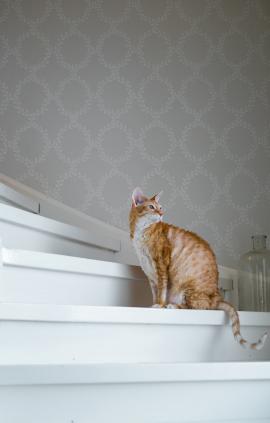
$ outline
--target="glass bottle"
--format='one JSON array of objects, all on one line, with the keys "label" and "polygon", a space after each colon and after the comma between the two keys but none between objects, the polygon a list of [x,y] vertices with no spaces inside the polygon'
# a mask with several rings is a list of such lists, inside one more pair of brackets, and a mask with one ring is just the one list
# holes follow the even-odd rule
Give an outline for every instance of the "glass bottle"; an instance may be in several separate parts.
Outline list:
[{"label": "glass bottle", "polygon": [[270,311],[270,252],[266,247],[266,235],[256,235],[252,237],[253,249],[245,254],[240,258],[239,269],[238,291],[239,297],[239,310],[256,311]]}]

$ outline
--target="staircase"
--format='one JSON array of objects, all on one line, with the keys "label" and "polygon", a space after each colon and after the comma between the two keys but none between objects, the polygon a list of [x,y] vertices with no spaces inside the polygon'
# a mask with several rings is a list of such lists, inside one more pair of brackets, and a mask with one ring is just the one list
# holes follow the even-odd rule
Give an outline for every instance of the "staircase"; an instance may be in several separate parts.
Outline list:
[{"label": "staircase", "polygon": [[[220,311],[176,310],[150,309],[151,294],[143,273],[137,266],[132,265],[132,251],[123,233],[94,221],[80,220],[78,216],[72,220],[72,211],[64,222],[53,219],[53,206],[49,216],[40,215],[45,199],[40,200],[37,193],[24,192],[13,184],[6,185],[6,179],[0,186],[0,235],[2,241],[0,256],[0,422],[8,423],[134,423],[225,422],[270,422],[270,343],[267,339],[264,349],[258,352],[244,350],[234,341],[227,317]],[[240,312],[242,334],[250,340],[255,340],[266,330],[270,331],[270,313],[258,313]],[[237,302],[235,270],[220,267],[220,286],[229,300]]]}]

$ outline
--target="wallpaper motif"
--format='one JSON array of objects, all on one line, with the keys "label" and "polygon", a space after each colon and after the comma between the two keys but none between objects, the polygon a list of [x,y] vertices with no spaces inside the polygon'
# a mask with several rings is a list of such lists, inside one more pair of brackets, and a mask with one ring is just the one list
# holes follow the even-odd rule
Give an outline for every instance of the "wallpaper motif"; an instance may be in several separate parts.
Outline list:
[{"label": "wallpaper motif", "polygon": [[268,0],[100,0],[93,1],[76,0],[0,0],[0,171],[89,214],[126,229],[131,190],[139,184],[149,195],[163,189],[167,221],[196,231],[211,242],[221,264],[235,265],[240,253],[249,247],[249,237],[254,233],[270,233],[269,214],[270,198],[270,4]]}]

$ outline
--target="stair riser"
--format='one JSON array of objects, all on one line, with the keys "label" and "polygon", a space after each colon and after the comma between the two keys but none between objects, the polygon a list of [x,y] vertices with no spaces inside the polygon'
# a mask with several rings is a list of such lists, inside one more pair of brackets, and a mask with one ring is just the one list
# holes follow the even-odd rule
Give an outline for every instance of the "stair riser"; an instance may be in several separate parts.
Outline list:
[{"label": "stair riser", "polygon": [[[235,341],[229,325],[224,326],[216,325],[185,325],[108,323],[51,322],[11,321],[1,321],[0,330],[0,364],[25,363],[68,363],[113,362],[117,363],[126,362],[136,363],[163,362],[190,362],[233,361],[238,360],[247,361],[270,360],[270,343],[268,339],[264,348],[260,351],[243,350]],[[265,330],[270,331],[270,327],[254,326],[243,326],[243,333],[249,340],[256,341]]]},{"label": "stair riser", "polygon": [[[97,259],[137,265],[138,262],[130,241],[129,233],[98,219],[85,214],[53,199],[15,180],[0,173],[0,233],[4,239],[5,245],[11,248],[18,248]],[[10,224],[5,227],[5,222]],[[83,244],[79,241],[83,238]]]},{"label": "stair riser", "polygon": [[[104,249],[95,247],[88,242],[82,243],[79,236],[76,240],[76,236],[71,237],[68,231],[59,233],[58,225],[59,226],[63,225],[55,220],[55,233],[46,229],[40,223],[40,227],[29,224],[29,225],[16,224],[16,222],[2,220],[1,212],[0,214],[0,232],[3,245],[9,248],[23,249],[71,256],[113,261],[112,260],[116,261],[114,252]],[[39,216],[31,216],[31,214],[24,212],[20,212],[26,214],[26,216],[36,220],[38,218],[46,220],[46,219]]]},{"label": "stair riser", "polygon": [[93,274],[82,274],[59,271],[25,268],[4,266],[2,270],[0,284],[0,296],[1,302],[18,303],[43,303],[50,304],[114,306],[150,306],[152,302],[150,289],[147,282],[110,276],[101,276]]},{"label": "stair riser", "polygon": [[227,382],[197,382],[183,383],[179,382],[171,383],[139,383],[117,384],[73,384],[16,386],[6,386],[0,387],[0,398],[1,420],[6,423],[65,423],[70,422],[90,423],[106,423],[110,422],[125,423],[154,423],[161,422],[178,423],[183,421],[187,423],[196,421],[218,423],[221,419],[223,423],[234,422],[265,423],[270,422],[270,411],[269,402],[270,380],[242,381],[235,380]]}]

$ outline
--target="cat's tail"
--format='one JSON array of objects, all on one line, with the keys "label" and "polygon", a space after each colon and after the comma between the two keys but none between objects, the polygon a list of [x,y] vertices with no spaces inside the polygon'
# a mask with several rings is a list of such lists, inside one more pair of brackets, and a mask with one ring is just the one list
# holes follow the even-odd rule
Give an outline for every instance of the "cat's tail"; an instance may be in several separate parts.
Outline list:
[{"label": "cat's tail", "polygon": [[267,332],[264,333],[259,340],[255,343],[250,343],[243,338],[240,332],[240,324],[238,312],[235,309],[231,304],[225,301],[220,301],[218,305],[217,309],[222,310],[223,310],[228,313],[229,316],[232,324],[232,328],[233,334],[236,340],[242,347],[246,349],[261,350],[263,347],[268,334]]}]

